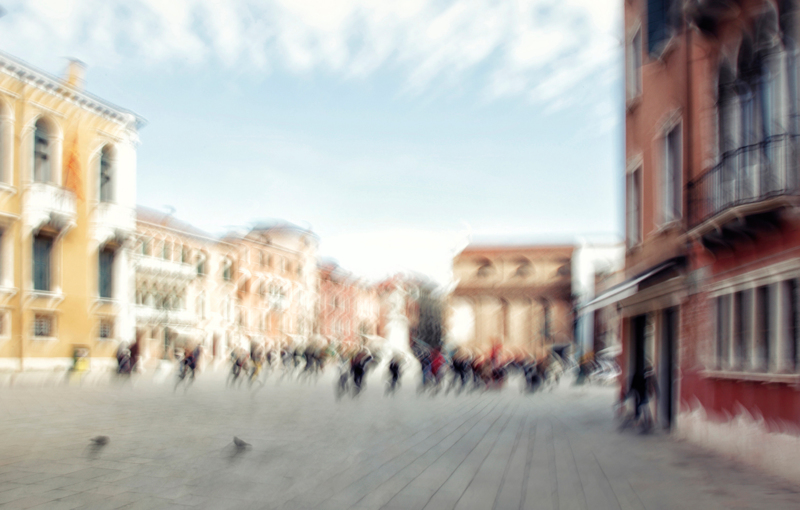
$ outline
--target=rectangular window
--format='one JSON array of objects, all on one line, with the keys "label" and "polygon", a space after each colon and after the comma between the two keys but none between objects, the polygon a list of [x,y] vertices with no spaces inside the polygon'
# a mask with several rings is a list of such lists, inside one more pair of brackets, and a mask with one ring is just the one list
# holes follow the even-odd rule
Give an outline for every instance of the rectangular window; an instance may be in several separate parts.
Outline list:
[{"label": "rectangular window", "polygon": [[762,286],[757,289],[757,306],[756,313],[757,335],[756,337],[757,341],[756,347],[757,359],[760,367],[764,370],[769,370],[769,365],[772,335],[770,315],[771,311],[770,295],[768,286]]},{"label": "rectangular window", "polygon": [[660,52],[664,45],[671,35],[676,23],[676,11],[673,7],[674,0],[647,0],[648,44],[648,52],[652,54]]},{"label": "rectangular window", "polygon": [[186,247],[185,246],[181,248],[181,260],[180,258],[181,263],[187,263],[188,259],[188,251]]},{"label": "rectangular window", "polygon": [[716,323],[717,343],[717,369],[723,369],[727,368],[729,364],[730,328],[730,295],[726,295],[717,297],[717,319]]},{"label": "rectangular window", "polygon": [[100,298],[109,299],[113,297],[113,270],[115,254],[114,249],[106,248],[99,252],[99,292]]},{"label": "rectangular window", "polygon": [[734,336],[735,364],[738,369],[742,370],[746,368],[750,360],[750,350],[749,346],[750,332],[750,304],[751,302],[750,291],[741,291],[734,294],[734,313],[733,317],[734,323]]},{"label": "rectangular window", "polygon": [[33,282],[34,290],[41,291],[51,291],[51,265],[53,242],[53,238],[42,234],[34,236],[33,249]]},{"label": "rectangular window", "polygon": [[114,323],[113,319],[101,319],[99,325],[99,338],[104,339],[110,339],[114,338]]},{"label": "rectangular window", "polygon": [[627,97],[630,99],[640,96],[642,90],[641,81],[642,53],[641,38],[641,30],[638,28],[630,42],[627,53]]},{"label": "rectangular window", "polygon": [[665,224],[681,218],[682,210],[682,172],[681,149],[681,130],[679,125],[668,132],[665,138],[664,145],[663,178],[664,193],[663,206],[663,216]]},{"label": "rectangular window", "polygon": [[34,337],[52,337],[54,332],[53,323],[53,316],[46,314],[35,314],[34,319]]},{"label": "rectangular window", "polygon": [[798,334],[798,324],[800,311],[798,295],[798,280],[793,279],[786,281],[788,304],[787,302],[788,317],[787,332],[788,352],[790,358],[791,368],[796,371],[800,368],[800,348]]},{"label": "rectangular window", "polygon": [[632,247],[640,243],[642,226],[641,217],[641,168],[637,168],[634,172],[628,174],[626,190],[626,202],[627,236],[628,246]]}]

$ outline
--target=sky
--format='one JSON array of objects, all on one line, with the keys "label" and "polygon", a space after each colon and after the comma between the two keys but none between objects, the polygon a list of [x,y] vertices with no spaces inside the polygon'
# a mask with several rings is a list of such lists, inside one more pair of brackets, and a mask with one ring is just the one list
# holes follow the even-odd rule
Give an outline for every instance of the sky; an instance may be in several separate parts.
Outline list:
[{"label": "sky", "polygon": [[86,63],[86,90],[147,119],[138,149],[137,202],[157,209],[174,208],[176,216],[214,234],[269,218],[281,218],[313,229],[320,237],[320,254],[367,278],[378,278],[398,270],[412,270],[446,283],[453,254],[470,241],[552,242],[588,236],[621,236],[623,174],[621,2],[617,0],[224,0],[0,0],[6,13],[0,20],[0,49],[50,73],[60,75],[71,57]]}]

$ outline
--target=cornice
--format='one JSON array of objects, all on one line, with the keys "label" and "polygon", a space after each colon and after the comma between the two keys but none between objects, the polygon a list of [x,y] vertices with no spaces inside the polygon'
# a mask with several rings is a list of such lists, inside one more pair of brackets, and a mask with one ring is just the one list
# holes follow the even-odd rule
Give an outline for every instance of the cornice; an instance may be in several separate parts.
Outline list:
[{"label": "cornice", "polygon": [[5,53],[0,52],[0,71],[21,81],[27,85],[34,87],[70,103],[84,110],[117,123],[129,129],[140,129],[147,123],[143,118],[131,112],[83,91],[78,90],[65,84],[62,80],[37,69]]}]

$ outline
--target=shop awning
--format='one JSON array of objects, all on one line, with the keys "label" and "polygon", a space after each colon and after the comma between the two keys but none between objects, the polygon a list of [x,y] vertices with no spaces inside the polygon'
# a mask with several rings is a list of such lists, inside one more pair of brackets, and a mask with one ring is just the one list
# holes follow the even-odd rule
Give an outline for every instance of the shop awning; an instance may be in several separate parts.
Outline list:
[{"label": "shop awning", "polygon": [[676,265],[676,261],[671,260],[652,269],[644,273],[619,284],[611,288],[584,304],[580,304],[576,306],[576,311],[579,316],[602,308],[634,295],[638,292],[640,284],[646,280]]}]

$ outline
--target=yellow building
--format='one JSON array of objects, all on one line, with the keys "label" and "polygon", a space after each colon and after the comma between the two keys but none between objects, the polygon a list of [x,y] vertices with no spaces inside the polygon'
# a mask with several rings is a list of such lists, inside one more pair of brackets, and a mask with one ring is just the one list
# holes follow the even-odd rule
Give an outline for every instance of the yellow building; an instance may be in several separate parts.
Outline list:
[{"label": "yellow building", "polygon": [[0,52],[0,369],[49,369],[72,366],[74,352],[89,353],[91,367],[112,364],[119,340],[133,341],[135,328],[132,306],[133,290],[130,280],[128,245],[135,231],[136,149],[142,118],[83,91],[83,64],[71,61],[64,79],[53,77]]}]

